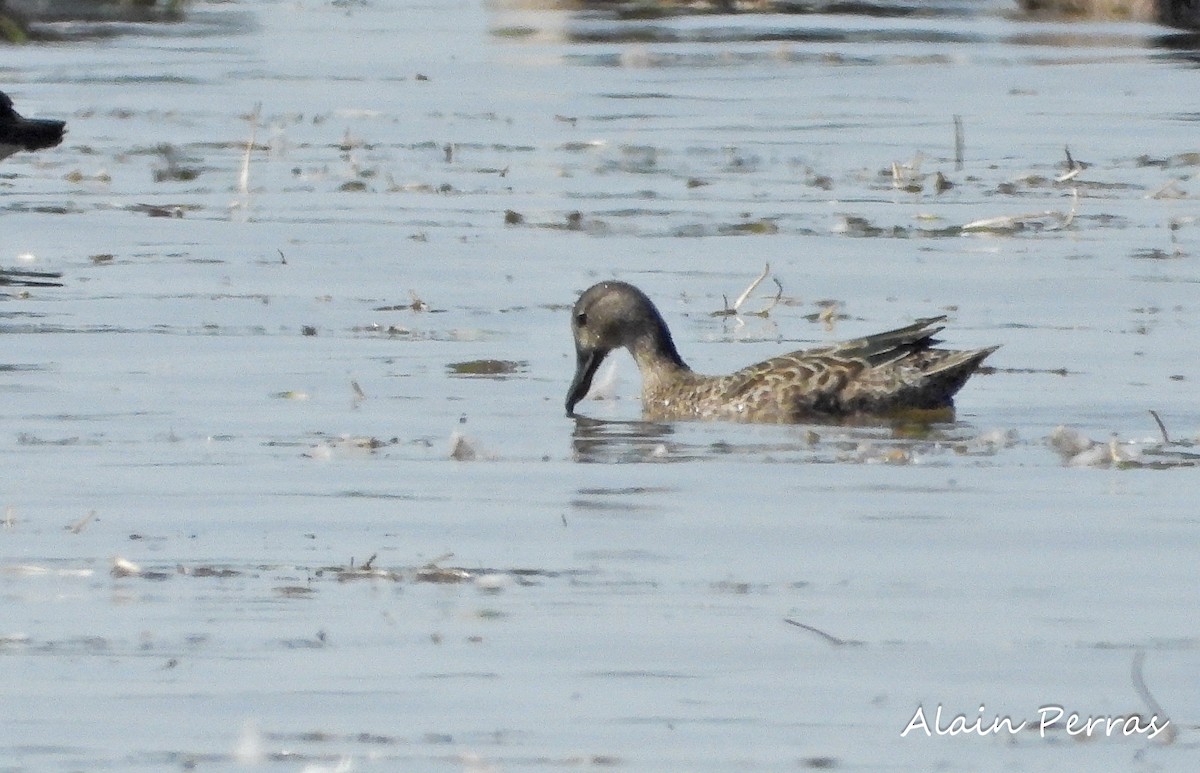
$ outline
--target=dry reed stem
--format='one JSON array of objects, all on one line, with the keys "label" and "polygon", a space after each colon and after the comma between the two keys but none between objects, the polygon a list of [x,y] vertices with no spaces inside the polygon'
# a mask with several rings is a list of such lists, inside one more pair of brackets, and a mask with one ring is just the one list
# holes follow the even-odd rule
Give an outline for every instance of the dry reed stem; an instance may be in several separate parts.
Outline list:
[{"label": "dry reed stem", "polygon": [[262,103],[257,103],[249,118],[251,125],[251,133],[245,151],[239,181],[239,191],[244,196],[249,193],[249,173],[251,153],[255,145],[256,133],[261,114],[262,107]]},{"label": "dry reed stem", "polygon": [[964,165],[965,143],[963,124],[962,119],[960,115],[953,115],[954,133],[955,163],[955,171],[961,171]]},{"label": "dry reed stem", "polygon": [[1133,685],[1135,691],[1147,707],[1152,716],[1160,716],[1169,723],[1163,727],[1163,744],[1168,745],[1174,742],[1177,736],[1176,726],[1169,719],[1162,707],[1151,693],[1144,679],[1143,668],[1145,657],[1145,650],[1139,650],[1134,655],[1131,667],[1131,677]]},{"label": "dry reed stem", "polygon": [[734,302],[733,310],[737,312],[750,295],[766,278],[770,272],[770,268],[769,263],[766,263],[762,274],[758,276]]},{"label": "dry reed stem", "polygon": [[1159,429],[1165,444],[1170,444],[1171,441],[1164,423],[1157,412],[1152,409],[1148,411],[1155,421]]},{"label": "dry reed stem", "polygon": [[[724,309],[711,313],[711,316],[735,316],[739,315],[741,307],[753,292],[770,275],[770,266],[767,262],[762,273],[754,279],[748,287],[738,296],[731,308],[727,296],[722,296]],[[777,292],[775,296],[767,306],[760,310],[746,313],[751,316],[767,317],[770,313],[781,300],[783,292],[782,286],[778,279],[772,277],[772,281],[777,285]]]},{"label": "dry reed stem", "polygon": [[841,639],[812,626],[790,618],[784,618],[784,622],[815,634],[834,646],[861,646],[863,642],[855,640]]}]

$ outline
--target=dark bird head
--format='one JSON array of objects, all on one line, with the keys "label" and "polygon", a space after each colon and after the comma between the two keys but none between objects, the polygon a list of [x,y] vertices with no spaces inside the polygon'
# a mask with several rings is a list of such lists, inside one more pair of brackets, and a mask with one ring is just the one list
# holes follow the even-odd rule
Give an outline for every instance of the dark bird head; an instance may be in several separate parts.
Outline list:
[{"label": "dark bird head", "polygon": [[34,151],[56,146],[62,142],[66,127],[65,121],[46,119],[28,119],[16,112],[11,99],[0,91],[0,159],[22,150]]},{"label": "dark bird head", "polygon": [[647,296],[634,286],[624,282],[606,281],[594,285],[582,294],[572,310],[571,323],[577,358],[576,370],[565,403],[567,414],[574,415],[573,409],[588,393],[598,367],[612,350],[624,347],[635,353],[643,344],[680,362],[665,323],[657,309]]}]

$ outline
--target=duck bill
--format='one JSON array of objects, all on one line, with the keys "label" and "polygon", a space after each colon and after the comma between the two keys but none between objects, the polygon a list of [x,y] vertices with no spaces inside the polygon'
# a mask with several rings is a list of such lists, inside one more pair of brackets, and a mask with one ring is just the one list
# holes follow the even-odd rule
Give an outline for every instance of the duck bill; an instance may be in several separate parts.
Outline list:
[{"label": "duck bill", "polygon": [[567,415],[574,416],[574,406],[586,396],[591,386],[596,371],[607,353],[601,350],[591,349],[585,349],[577,347],[577,366],[565,403]]}]

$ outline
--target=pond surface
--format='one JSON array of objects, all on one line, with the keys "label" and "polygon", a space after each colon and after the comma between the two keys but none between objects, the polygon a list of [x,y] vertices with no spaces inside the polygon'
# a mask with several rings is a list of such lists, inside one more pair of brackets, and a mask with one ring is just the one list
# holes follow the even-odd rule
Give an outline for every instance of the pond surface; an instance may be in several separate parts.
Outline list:
[{"label": "pond surface", "polygon": [[[0,735],[0,771],[187,770],[1191,770],[1200,744],[1198,432],[1200,94],[1195,39],[1143,24],[1031,22],[1002,1],[862,6],[864,12],[648,17],[473,2],[321,3],[196,3],[180,25],[55,25],[63,41],[6,49],[2,85],[25,115],[69,120],[65,145],[0,164],[0,266],[61,274],[62,287],[0,287],[0,521],[0,683],[8,708]],[[578,421],[562,415],[573,364],[567,310],[584,287],[613,276],[637,284],[658,302],[694,368],[721,373],[786,350],[852,338],[944,312],[950,347],[1003,346],[959,395],[957,422],[920,428],[641,423],[634,363],[622,353]],[[1171,732],[1079,736],[1070,715],[1171,720]],[[953,737],[911,730],[920,710],[932,729],[1007,716],[1027,729]],[[716,317],[769,265],[770,276],[735,315]]]}]

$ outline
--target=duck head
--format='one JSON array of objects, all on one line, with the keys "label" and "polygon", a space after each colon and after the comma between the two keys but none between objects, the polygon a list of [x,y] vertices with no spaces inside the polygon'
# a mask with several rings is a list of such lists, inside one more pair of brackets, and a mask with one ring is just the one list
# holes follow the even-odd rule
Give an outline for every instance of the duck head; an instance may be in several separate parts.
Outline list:
[{"label": "duck head", "polygon": [[626,282],[606,281],[594,285],[582,294],[572,309],[571,323],[577,358],[576,370],[565,401],[567,415],[574,415],[574,407],[588,392],[598,367],[612,350],[625,347],[642,366],[642,353],[660,354],[680,363],[666,325],[656,307],[642,291]]}]

